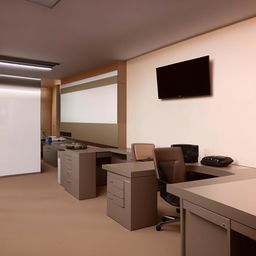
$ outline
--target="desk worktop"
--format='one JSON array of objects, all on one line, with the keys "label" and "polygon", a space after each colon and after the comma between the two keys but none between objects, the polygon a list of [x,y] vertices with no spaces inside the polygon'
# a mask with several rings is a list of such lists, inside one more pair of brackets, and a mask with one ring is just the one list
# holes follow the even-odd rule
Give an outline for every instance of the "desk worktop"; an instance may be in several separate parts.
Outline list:
[{"label": "desk worktop", "polygon": [[108,171],[127,177],[133,177],[144,176],[153,175],[155,174],[155,170],[154,165],[152,161],[148,161],[150,162],[131,162],[116,164],[107,164],[102,166],[102,168]]},{"label": "desk worktop", "polygon": [[178,196],[183,199],[194,203],[214,212],[252,228],[256,229],[256,168],[232,165],[224,168],[212,167],[195,165],[188,167],[188,170],[192,170],[194,171],[219,176],[215,178],[179,183],[167,185],[167,190],[168,192]]},{"label": "desk worktop", "polygon": [[59,143],[59,149],[62,150],[66,150],[71,151],[75,153],[104,153],[102,152],[109,153],[107,152],[111,153],[123,155],[129,155],[130,153],[129,151],[124,149],[110,148],[103,148],[91,146],[89,146],[85,149],[75,149],[77,150],[71,149],[67,149],[65,146],[67,145],[64,143]]}]

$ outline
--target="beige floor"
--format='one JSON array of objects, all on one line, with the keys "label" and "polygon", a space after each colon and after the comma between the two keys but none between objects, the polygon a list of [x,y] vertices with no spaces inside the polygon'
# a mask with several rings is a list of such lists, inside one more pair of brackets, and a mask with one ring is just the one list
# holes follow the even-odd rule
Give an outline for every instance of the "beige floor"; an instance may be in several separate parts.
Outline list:
[{"label": "beige floor", "polygon": [[[133,255],[162,256],[180,256],[180,236],[178,223],[166,226],[163,231],[159,232],[155,231],[155,227],[150,227],[130,232],[110,218],[106,216],[106,187],[98,187],[98,194],[97,198],[79,201],[71,196],[60,186],[56,184],[56,169],[52,168],[45,168],[44,172],[40,174],[25,175],[12,177],[5,177],[0,179],[0,256],[76,256],[98,256],[102,255],[121,256]],[[174,208],[166,203],[161,199],[159,199],[159,215],[174,213]]]}]

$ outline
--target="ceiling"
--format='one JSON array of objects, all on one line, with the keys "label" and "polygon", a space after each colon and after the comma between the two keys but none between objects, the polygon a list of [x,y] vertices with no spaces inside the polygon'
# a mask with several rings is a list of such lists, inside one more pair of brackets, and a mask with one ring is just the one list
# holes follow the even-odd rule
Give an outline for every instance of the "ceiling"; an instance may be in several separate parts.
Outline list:
[{"label": "ceiling", "polygon": [[35,77],[61,79],[117,60],[126,60],[156,49],[226,25],[255,16],[256,12],[256,0],[224,0],[220,1],[206,0],[62,0],[53,8],[49,8],[24,0],[0,0],[0,55],[4,55],[60,63],[53,71],[44,72],[20,70],[0,67],[0,73],[5,73],[17,75],[26,75]]}]

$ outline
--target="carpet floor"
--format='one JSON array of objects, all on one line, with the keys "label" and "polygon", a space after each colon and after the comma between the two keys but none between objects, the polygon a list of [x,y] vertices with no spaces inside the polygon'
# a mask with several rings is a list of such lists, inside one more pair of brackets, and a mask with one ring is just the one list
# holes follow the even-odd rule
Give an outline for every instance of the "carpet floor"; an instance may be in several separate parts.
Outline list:
[{"label": "carpet floor", "polygon": [[[97,198],[86,200],[78,200],[65,191],[62,186],[58,185],[56,181],[56,169],[42,163],[43,173],[8,177],[2,177],[0,180],[0,256],[7,256],[99,256],[103,255],[120,256],[139,256],[143,255],[152,256],[181,256],[180,233],[180,228],[179,223],[175,223],[165,226],[161,232],[156,232],[154,226],[134,231],[127,230],[119,224],[106,215],[106,187],[97,187]],[[159,197],[158,202],[158,209],[159,217],[166,214],[175,214],[175,208],[169,205]]]}]

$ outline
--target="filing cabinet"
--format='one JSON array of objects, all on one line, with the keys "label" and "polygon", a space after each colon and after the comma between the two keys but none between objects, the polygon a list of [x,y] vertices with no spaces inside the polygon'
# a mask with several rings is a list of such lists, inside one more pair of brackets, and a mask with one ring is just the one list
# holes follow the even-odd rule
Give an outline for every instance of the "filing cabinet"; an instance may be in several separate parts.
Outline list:
[{"label": "filing cabinet", "polygon": [[72,195],[78,199],[87,199],[91,198],[96,197],[96,152],[89,152],[65,150],[65,151],[59,153],[60,158],[61,174],[61,184],[66,190],[68,192]]},{"label": "filing cabinet", "polygon": [[157,220],[157,190],[156,179],[154,173],[148,174],[142,172],[140,177],[138,172],[134,178],[132,175],[129,177],[116,173],[110,172],[108,170],[107,177],[107,215],[129,230],[134,230],[150,226],[155,225]]},{"label": "filing cabinet", "polygon": [[44,143],[43,146],[43,158],[44,162],[45,162],[51,165],[52,166],[57,167],[57,154],[58,150],[62,149],[63,147],[63,143],[61,142],[53,142],[50,144]]}]

